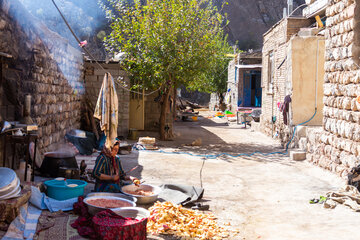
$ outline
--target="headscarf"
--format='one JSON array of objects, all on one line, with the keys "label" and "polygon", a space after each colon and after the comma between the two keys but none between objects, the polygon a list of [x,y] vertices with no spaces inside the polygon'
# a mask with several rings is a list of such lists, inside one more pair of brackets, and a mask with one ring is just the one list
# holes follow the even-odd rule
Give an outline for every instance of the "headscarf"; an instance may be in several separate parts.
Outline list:
[{"label": "headscarf", "polygon": [[[113,170],[115,170],[115,174],[118,175],[119,173],[119,169],[117,163],[116,165],[116,161],[115,156],[112,156],[112,149],[109,148],[104,145],[103,149],[101,153],[105,155],[106,157],[110,158],[111,162],[111,167],[112,165]],[[117,140],[114,145],[112,147],[112,148],[116,146],[115,145],[119,145],[119,143]],[[111,171],[111,176],[113,173],[113,171]]]}]

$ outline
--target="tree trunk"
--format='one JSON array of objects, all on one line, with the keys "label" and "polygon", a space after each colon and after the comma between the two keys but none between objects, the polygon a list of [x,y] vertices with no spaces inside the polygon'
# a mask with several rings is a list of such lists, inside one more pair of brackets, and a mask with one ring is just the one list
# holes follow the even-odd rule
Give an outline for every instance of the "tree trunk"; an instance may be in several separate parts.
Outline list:
[{"label": "tree trunk", "polygon": [[171,130],[172,129],[166,129],[166,117],[169,107],[169,98],[171,90],[171,87],[167,87],[169,88],[165,88],[163,98],[161,102],[161,110],[159,124],[160,122],[160,140],[167,140],[167,132]]},{"label": "tree trunk", "polygon": [[175,85],[173,88],[174,89],[173,96],[173,120],[175,120],[177,116],[177,107],[176,103],[177,99],[177,89]]},{"label": "tree trunk", "polygon": [[224,98],[223,94],[221,93],[217,93],[219,98],[219,106],[223,104]]},{"label": "tree trunk", "polygon": [[224,95],[222,93],[218,93],[219,101],[219,105],[218,109],[221,111],[224,111],[226,108],[226,106],[224,102]]}]

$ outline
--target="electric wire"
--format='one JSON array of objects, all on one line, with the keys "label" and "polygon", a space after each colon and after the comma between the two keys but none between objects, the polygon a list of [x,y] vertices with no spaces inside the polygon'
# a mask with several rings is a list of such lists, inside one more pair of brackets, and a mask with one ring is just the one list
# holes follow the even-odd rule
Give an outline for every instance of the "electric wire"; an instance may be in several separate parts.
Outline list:
[{"label": "electric wire", "polygon": [[[52,0],[52,2],[59,13],[61,17],[70,31],[71,33],[79,44],[81,44],[81,42],[80,40],[75,33],[65,17],[55,2],[55,0]],[[118,81],[120,80],[118,78],[117,81],[115,81],[119,87],[127,91],[138,94],[146,96],[150,95],[160,90],[161,88],[161,86],[157,89],[156,90],[149,93],[144,93],[132,90],[129,89],[121,85],[122,84]],[[90,58],[90,61],[94,61],[100,68],[106,72],[108,72],[96,59],[86,48],[86,46],[83,46],[82,48]]]}]

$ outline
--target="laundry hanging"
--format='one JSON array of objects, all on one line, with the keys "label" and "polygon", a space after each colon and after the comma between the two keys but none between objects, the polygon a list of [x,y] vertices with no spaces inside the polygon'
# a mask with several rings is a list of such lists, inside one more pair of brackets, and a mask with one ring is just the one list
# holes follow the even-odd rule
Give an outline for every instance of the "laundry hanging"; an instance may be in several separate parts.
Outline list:
[{"label": "laundry hanging", "polygon": [[290,102],[292,101],[290,95],[287,95],[284,99],[284,101],[281,107],[280,111],[282,112],[283,116],[283,120],[285,125],[288,125],[288,115]]},{"label": "laundry hanging", "polygon": [[98,98],[94,113],[94,117],[100,120],[100,128],[105,133],[106,139],[105,146],[109,148],[113,145],[117,136],[118,118],[118,97],[116,91],[114,80],[110,73],[106,73],[104,77],[100,92]]}]

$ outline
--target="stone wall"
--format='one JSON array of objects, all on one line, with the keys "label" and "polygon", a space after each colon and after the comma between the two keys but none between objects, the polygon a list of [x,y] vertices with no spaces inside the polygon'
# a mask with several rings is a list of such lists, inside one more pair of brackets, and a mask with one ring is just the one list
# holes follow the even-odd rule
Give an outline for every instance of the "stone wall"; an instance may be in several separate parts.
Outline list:
[{"label": "stone wall", "polygon": [[[285,144],[289,137],[289,127],[283,123],[283,117],[278,107],[278,103],[282,103],[287,93],[289,94],[286,89],[286,84],[289,67],[289,62],[287,48],[288,50],[288,42],[292,36],[293,36],[298,32],[300,28],[308,26],[311,24],[311,20],[302,18],[285,18],[272,27],[268,32],[264,34],[264,41],[262,53],[262,89],[263,87],[262,96],[262,113],[260,117],[261,131],[268,135],[279,138]],[[269,84],[270,78],[270,54],[272,54],[274,59],[273,62],[273,86]],[[274,116],[276,119],[274,125],[272,125],[272,120]]]},{"label": "stone wall", "polygon": [[360,86],[359,88],[360,76],[359,60],[360,26],[359,22],[360,14],[359,7],[360,1],[348,0],[333,0],[325,12],[327,16],[325,41],[326,52],[324,94],[324,116],[323,125],[324,131],[320,135],[320,140],[316,145],[316,150],[307,155],[311,162],[337,173],[345,177],[350,169],[358,165],[360,161],[360,104],[355,100],[360,94]]},{"label": "stone wall", "polygon": [[[238,74],[239,72],[235,66],[237,63],[237,58],[229,62],[228,69],[228,78],[227,87],[228,91],[229,89],[231,90],[226,93],[230,95],[229,100],[229,102],[227,102],[227,109],[234,112],[237,110],[238,104],[238,84],[239,76]],[[227,97],[224,99],[228,99]]]},{"label": "stone wall", "polygon": [[[91,101],[91,105],[95,107],[101,87],[105,73],[105,71],[98,66],[98,65],[94,63],[86,62],[85,65],[85,93],[87,100]],[[129,128],[129,107],[130,95],[129,91],[128,91],[116,84],[115,86],[117,91],[119,106],[118,121],[118,135],[126,138],[128,134]],[[125,71],[121,70],[119,63],[111,63],[107,64],[101,64],[104,69],[111,74],[115,81],[116,82],[120,81],[122,85],[123,83],[128,89],[130,81]]]},{"label": "stone wall", "polygon": [[65,133],[71,129],[80,127],[81,107],[82,96],[84,92],[83,83],[83,57],[81,52],[70,46],[67,40],[62,38],[57,34],[51,31],[44,25],[27,12],[17,0],[4,0],[0,2],[0,51],[12,55],[12,58],[8,60],[2,72],[3,79],[0,85],[1,90],[4,94],[2,104],[15,106],[16,110],[14,120],[19,120],[22,116],[22,108],[24,101],[24,94],[32,94],[32,103],[31,116],[34,121],[39,127],[39,135],[38,148],[43,152],[49,150],[55,144],[63,141]]},{"label": "stone wall", "polygon": [[212,111],[216,111],[219,107],[219,102],[220,100],[217,94],[215,93],[211,93],[210,95],[209,110]]}]

